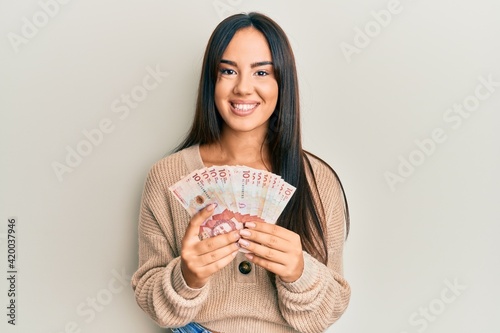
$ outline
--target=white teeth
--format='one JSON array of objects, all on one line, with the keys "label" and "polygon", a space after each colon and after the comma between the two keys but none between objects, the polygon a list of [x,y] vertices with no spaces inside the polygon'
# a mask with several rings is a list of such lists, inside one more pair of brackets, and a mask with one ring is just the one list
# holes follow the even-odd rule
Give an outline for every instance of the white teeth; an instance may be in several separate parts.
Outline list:
[{"label": "white teeth", "polygon": [[257,104],[232,104],[234,108],[238,109],[239,110],[246,111],[255,108]]}]

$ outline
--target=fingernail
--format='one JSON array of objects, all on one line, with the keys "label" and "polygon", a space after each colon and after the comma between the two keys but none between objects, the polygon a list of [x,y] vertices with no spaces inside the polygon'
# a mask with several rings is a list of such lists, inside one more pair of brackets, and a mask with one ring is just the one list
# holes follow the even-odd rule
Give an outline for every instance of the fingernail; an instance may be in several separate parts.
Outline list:
[{"label": "fingernail", "polygon": [[238,232],[234,232],[233,234],[233,238],[237,240],[241,238],[239,233]]},{"label": "fingernail", "polygon": [[235,257],[237,255],[238,251],[236,251],[232,253],[232,256]]},{"label": "fingernail", "polygon": [[243,239],[240,239],[238,242],[241,246],[246,247],[250,246],[249,245],[249,242]]},{"label": "fingernail", "polygon": [[251,254],[247,253],[246,255],[245,253],[245,257],[249,259],[250,260],[251,260],[255,257]]},{"label": "fingernail", "polygon": [[255,228],[256,226],[257,225],[253,222],[246,222],[245,225],[245,227],[250,228]]},{"label": "fingernail", "polygon": [[239,232],[240,235],[243,236],[247,236],[245,237],[251,236],[251,234],[248,230],[244,229],[241,229]]},{"label": "fingernail", "polygon": [[215,207],[215,204],[211,204],[207,206],[207,211],[213,211]]}]

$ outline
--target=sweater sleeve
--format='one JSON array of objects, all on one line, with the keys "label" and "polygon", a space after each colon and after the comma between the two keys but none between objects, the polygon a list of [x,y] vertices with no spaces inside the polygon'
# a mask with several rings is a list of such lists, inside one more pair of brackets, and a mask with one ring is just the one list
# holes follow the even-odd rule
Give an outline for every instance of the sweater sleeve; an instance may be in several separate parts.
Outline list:
[{"label": "sweater sleeve", "polygon": [[276,280],[280,310],[286,321],[298,331],[306,333],[316,333],[323,332],[343,315],[349,303],[351,291],[349,285],[343,276],[342,260],[345,235],[345,220],[344,216],[345,208],[343,194],[337,179],[329,168],[323,165],[318,165],[319,161],[313,161],[313,167],[318,187],[318,193],[313,193],[317,201],[322,201],[326,217],[328,255],[328,261],[326,266],[304,251],[304,269],[300,278],[292,283],[283,282],[278,276]]},{"label": "sweater sleeve", "polygon": [[149,173],[145,185],[142,197],[138,231],[139,235],[139,267],[132,278],[132,285],[138,305],[154,320],[162,327],[180,327],[190,322],[197,314],[208,296],[209,290],[209,283],[199,290],[188,287],[181,273],[179,252],[176,248],[173,228],[176,221],[172,221],[172,213],[167,197],[165,181],[167,171],[157,163]]}]

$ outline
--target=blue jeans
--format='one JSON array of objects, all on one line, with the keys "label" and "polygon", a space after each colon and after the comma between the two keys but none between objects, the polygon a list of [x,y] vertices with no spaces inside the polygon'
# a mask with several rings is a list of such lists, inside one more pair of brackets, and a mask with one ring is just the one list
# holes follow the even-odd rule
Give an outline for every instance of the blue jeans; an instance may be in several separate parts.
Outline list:
[{"label": "blue jeans", "polygon": [[200,325],[196,323],[193,322],[183,327],[178,328],[174,328],[172,329],[172,333],[212,333]]}]

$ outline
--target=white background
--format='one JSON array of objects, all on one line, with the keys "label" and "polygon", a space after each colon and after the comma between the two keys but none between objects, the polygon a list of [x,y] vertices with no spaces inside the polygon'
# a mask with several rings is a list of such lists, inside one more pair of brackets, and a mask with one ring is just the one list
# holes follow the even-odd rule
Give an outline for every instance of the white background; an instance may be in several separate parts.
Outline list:
[{"label": "white background", "polygon": [[[304,147],[325,159],[338,171],[346,189],[351,209],[352,229],[345,250],[345,274],[352,287],[351,304],[345,314],[328,332],[355,332],[405,333],[424,332],[499,332],[500,266],[499,246],[500,86],[493,87],[488,97],[473,105],[480,77],[500,83],[500,3],[496,0],[401,0],[385,26],[378,24],[373,14],[387,9],[389,1],[253,1],[247,0],[191,1],[77,1],[52,6],[53,18],[44,14],[39,1],[0,1],[0,194],[0,265],[5,275],[7,270],[7,218],[17,216],[18,286],[17,326],[7,325],[7,280],[3,277],[0,284],[1,331],[13,332],[59,333],[64,332],[162,332],[136,305],[132,289],[116,276],[133,274],[137,266],[137,218],[143,184],[149,167],[178,145],[191,123],[202,55],[210,34],[220,20],[235,12],[261,11],[275,19],[289,35],[296,55],[300,76]],[[58,178],[52,164],[64,164],[69,150],[86,144],[82,131],[95,129],[108,118],[113,130],[90,147],[78,165]],[[148,68],[169,73],[129,114],[113,112],[112,103],[123,106],[120,96],[139,91]],[[464,101],[471,103],[467,118],[451,121],[447,110]],[[428,144],[435,128],[441,129],[444,142]],[[413,170],[400,166],[402,158],[419,164]],[[404,173],[391,188],[386,175]],[[342,50],[348,44],[358,49],[348,56]],[[366,27],[370,31],[369,41],[359,36]],[[427,155],[414,141],[427,142]],[[37,21],[37,32],[23,26]],[[461,289],[451,290],[449,285],[459,285]],[[98,311],[90,306],[94,297]]]}]

